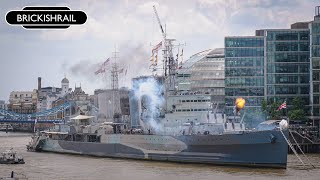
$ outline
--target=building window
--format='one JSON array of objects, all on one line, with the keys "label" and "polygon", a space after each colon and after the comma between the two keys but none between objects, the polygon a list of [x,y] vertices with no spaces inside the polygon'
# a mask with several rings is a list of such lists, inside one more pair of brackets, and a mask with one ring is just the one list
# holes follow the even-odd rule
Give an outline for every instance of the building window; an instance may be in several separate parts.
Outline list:
[{"label": "building window", "polygon": [[313,87],[313,92],[315,93],[319,93],[319,84],[314,84]]},{"label": "building window", "polygon": [[300,32],[300,40],[309,40],[309,33],[307,32]]},{"label": "building window", "polygon": [[275,38],[277,40],[298,40],[298,33],[296,32],[277,32]]},{"label": "building window", "polygon": [[313,96],[313,104],[319,104],[319,96]]}]

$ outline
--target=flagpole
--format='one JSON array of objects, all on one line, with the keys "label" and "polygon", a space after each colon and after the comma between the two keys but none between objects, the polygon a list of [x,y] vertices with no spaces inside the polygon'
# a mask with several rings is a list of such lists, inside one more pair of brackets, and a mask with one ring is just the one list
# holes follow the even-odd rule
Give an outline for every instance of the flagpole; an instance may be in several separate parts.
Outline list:
[{"label": "flagpole", "polygon": [[[287,105],[286,107],[286,117],[289,125],[289,123],[288,110],[288,109]],[[287,101],[287,100],[286,99],[286,101]]]},{"label": "flagpole", "polygon": [[286,116],[288,120],[288,111],[286,107]]}]

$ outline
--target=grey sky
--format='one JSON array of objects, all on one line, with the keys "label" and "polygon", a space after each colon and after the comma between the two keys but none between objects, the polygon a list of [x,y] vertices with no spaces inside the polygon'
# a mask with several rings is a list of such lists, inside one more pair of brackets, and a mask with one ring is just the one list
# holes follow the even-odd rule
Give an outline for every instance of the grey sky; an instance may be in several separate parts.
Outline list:
[{"label": "grey sky", "polygon": [[[130,78],[134,76],[148,74],[148,66],[151,50],[150,43],[155,44],[161,41],[161,35],[153,13],[152,5],[156,5],[162,22],[166,25],[169,37],[175,38],[181,43],[186,43],[184,50],[184,59],[195,53],[206,49],[223,47],[224,36],[241,35],[254,35],[255,29],[272,28],[288,28],[290,24],[300,21],[309,21],[313,19],[315,6],[320,4],[319,0],[203,0],[168,0],[158,1],[136,0],[124,0],[88,1],[84,0],[76,1],[51,1],[47,0],[13,1],[0,1],[0,59],[0,99],[8,100],[9,93],[14,90],[31,90],[37,87],[37,77],[41,76],[43,80],[43,86],[60,86],[60,82],[65,73],[70,82],[71,86],[82,84],[83,89],[90,94],[97,88],[106,88],[102,77],[93,74],[98,64],[111,56],[116,44],[120,53],[121,63],[130,67],[127,76],[121,78],[120,85],[129,85]],[[18,10],[26,6],[39,6],[41,5],[50,6],[54,5],[67,6],[73,9],[83,10],[88,15],[88,21],[83,26],[73,26],[66,30],[26,30],[21,27],[8,25],[5,21],[5,14],[10,10]]]}]

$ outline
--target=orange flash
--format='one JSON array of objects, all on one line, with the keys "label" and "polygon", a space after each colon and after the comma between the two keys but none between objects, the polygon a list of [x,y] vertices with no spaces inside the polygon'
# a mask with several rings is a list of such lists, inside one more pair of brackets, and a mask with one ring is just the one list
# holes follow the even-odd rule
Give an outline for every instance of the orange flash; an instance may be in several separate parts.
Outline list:
[{"label": "orange flash", "polygon": [[239,111],[244,108],[246,100],[245,102],[245,99],[244,99],[240,97],[241,98],[237,98],[235,102],[236,107],[237,111]]}]

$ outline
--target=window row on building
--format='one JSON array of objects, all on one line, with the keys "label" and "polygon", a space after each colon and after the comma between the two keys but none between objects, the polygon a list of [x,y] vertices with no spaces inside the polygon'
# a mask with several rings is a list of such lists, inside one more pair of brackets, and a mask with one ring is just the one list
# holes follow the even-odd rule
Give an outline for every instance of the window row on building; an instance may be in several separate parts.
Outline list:
[{"label": "window row on building", "polygon": [[229,38],[228,39],[225,43],[225,47],[260,47],[264,46],[264,42],[263,38],[254,38],[256,37],[248,38],[244,38],[240,40],[239,38],[231,38],[233,37]]},{"label": "window row on building", "polygon": [[264,96],[264,88],[262,87],[254,87],[252,88],[241,88],[233,89],[227,88],[225,92],[226,96]]},{"label": "window row on building", "polygon": [[263,67],[256,67],[252,68],[226,68],[225,71],[225,75],[230,77],[237,76],[262,76],[264,75],[264,71]]},{"label": "window row on building", "polygon": [[273,53],[268,52],[267,55],[267,61],[268,63],[271,62],[305,62],[309,63],[309,52],[285,52],[287,53],[279,52],[271,52]]},{"label": "window row on building", "polygon": [[226,52],[225,52],[227,57],[253,57],[264,56],[264,49],[263,47],[261,48],[226,48]]},{"label": "window row on building", "polygon": [[309,39],[309,35],[308,31],[296,31],[292,30],[284,31],[278,31],[274,30],[276,31],[268,31],[267,34],[267,41],[292,41],[303,40],[308,41]]},{"label": "window row on building", "polygon": [[268,42],[267,45],[267,52],[280,51],[309,51],[309,42],[300,42],[295,41],[291,42]]},{"label": "window row on building", "polygon": [[194,111],[207,111],[211,110],[208,108],[206,109],[176,109],[176,112],[186,112],[189,111],[187,112]]},{"label": "window row on building", "polygon": [[[283,63],[269,63],[267,66],[267,73],[310,73],[308,72],[310,71],[309,64],[305,63],[306,64],[297,64],[287,63],[289,64]],[[309,76],[307,74],[305,75]]]},{"label": "window row on building", "polygon": [[225,82],[224,81],[216,80],[210,80],[202,79],[204,80],[197,81],[193,81],[191,85],[193,86],[191,87],[200,87],[198,88],[202,87],[200,88],[211,87],[223,87],[225,86]]},{"label": "window row on building", "polygon": [[263,87],[264,85],[264,78],[262,77],[244,77],[238,78],[226,77],[225,81],[226,87],[227,88],[231,88],[232,86],[236,89],[243,86],[248,86],[252,87],[259,86]]},{"label": "window row on building", "polygon": [[210,102],[210,99],[204,99],[200,100],[201,99],[197,100],[179,100],[180,104],[182,101],[182,103],[187,102]]},{"label": "window row on building", "polygon": [[287,95],[294,94],[309,94],[309,86],[308,84],[306,85],[271,85],[273,86],[269,85],[267,87],[267,94],[270,95],[278,95],[289,94]]},{"label": "window row on building", "polygon": [[288,75],[278,74],[273,74],[275,75],[268,74],[267,77],[267,83],[270,84],[301,84],[299,83],[305,84],[309,84],[309,76],[307,75],[302,75],[292,74]]},{"label": "window row on building", "polygon": [[226,67],[252,67],[263,66],[264,62],[264,58],[262,57],[245,57],[247,58],[238,57],[236,58],[228,57],[229,58],[225,60]]}]

